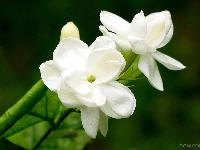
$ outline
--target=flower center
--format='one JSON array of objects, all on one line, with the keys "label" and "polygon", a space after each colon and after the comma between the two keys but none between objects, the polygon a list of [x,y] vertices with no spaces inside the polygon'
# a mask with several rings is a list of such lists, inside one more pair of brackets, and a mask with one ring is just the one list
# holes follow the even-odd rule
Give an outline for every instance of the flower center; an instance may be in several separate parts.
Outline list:
[{"label": "flower center", "polygon": [[92,81],[93,83],[96,79],[94,75],[89,75],[87,78],[88,82],[92,83]]}]

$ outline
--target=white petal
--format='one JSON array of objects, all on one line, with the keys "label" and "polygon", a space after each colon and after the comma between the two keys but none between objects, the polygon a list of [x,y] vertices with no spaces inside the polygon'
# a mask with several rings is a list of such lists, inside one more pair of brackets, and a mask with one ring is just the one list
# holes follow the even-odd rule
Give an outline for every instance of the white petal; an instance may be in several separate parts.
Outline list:
[{"label": "white petal", "polygon": [[163,40],[158,47],[159,48],[160,48],[166,45],[171,39],[172,38],[174,29],[173,24],[172,24],[168,32],[165,36]]},{"label": "white petal", "polygon": [[101,110],[108,116],[116,119],[120,119],[124,117],[120,115],[119,115],[114,111],[113,110],[109,104],[107,102],[105,105],[101,106]]},{"label": "white petal", "polygon": [[107,135],[108,127],[108,118],[101,110],[100,113],[99,126],[100,133],[101,132],[104,137]]},{"label": "white petal", "polygon": [[68,85],[63,82],[62,81],[60,89],[58,91],[58,96],[61,101],[62,102],[64,106],[71,107],[77,107],[81,106],[81,102],[79,100],[76,96],[76,94],[73,89],[71,89]]},{"label": "white petal", "polygon": [[180,70],[185,68],[185,66],[178,61],[158,51],[157,50],[154,54],[153,52],[153,57],[159,62],[165,66],[167,68],[171,70]]},{"label": "white petal", "polygon": [[116,43],[116,44],[118,47],[119,48],[123,50],[131,50],[132,48],[129,42],[125,37],[115,34],[111,32],[107,32],[109,31],[103,26],[99,26],[100,31],[104,34],[103,35],[107,36],[114,40]]},{"label": "white petal", "polygon": [[159,90],[163,91],[163,83],[158,69],[157,65],[155,61],[152,57],[151,55],[141,55],[140,58],[138,65],[138,67],[143,74],[147,77],[152,86]]},{"label": "white petal", "polygon": [[82,104],[88,107],[96,107],[104,105],[106,101],[106,97],[104,96],[102,92],[99,88],[100,87],[98,87],[94,85],[91,89],[90,93],[86,95],[82,95],[78,94],[76,95],[78,99],[82,102]]},{"label": "white petal", "polygon": [[147,53],[148,49],[148,44],[147,46],[145,42],[144,41],[144,40],[136,38],[132,36],[129,36],[128,38],[130,43],[132,47],[132,51],[137,54],[143,54]]},{"label": "white petal", "polygon": [[55,61],[49,60],[51,61],[46,61],[46,62],[41,64],[39,68],[40,69],[41,77],[44,83],[50,90],[55,91],[59,88],[61,80],[61,72],[57,66],[54,62]]},{"label": "white petal", "polygon": [[95,138],[97,134],[99,123],[99,112],[98,108],[82,108],[81,111],[81,118],[83,127],[88,135],[93,138]]},{"label": "white petal", "polygon": [[129,29],[129,23],[125,20],[118,16],[112,13],[106,11],[102,11],[100,14],[100,20],[105,27],[109,30],[118,34],[125,35],[128,33]]},{"label": "white petal", "polygon": [[107,103],[101,107],[101,110],[107,115],[114,118],[118,119],[122,118],[126,118],[133,114],[134,111],[136,106],[136,101],[134,96],[132,92],[125,86],[117,82],[113,82],[111,83],[102,85],[101,88],[103,92],[106,97]]},{"label": "white petal", "polygon": [[163,11],[161,12],[153,13],[147,16],[146,19],[149,21],[153,20],[159,16],[161,15],[164,16],[165,20],[165,29],[166,31],[165,36],[161,43],[160,44],[157,48],[160,48],[164,46],[169,42],[172,37],[174,28],[173,25],[170,12],[168,11]]},{"label": "white petal", "polygon": [[67,74],[70,74],[71,72],[83,69],[85,66],[86,61],[90,51],[89,50],[88,46],[83,42],[77,39],[73,38],[66,38],[62,40],[61,40],[54,52],[53,57],[55,61],[59,66],[61,68],[67,72]]},{"label": "white petal", "polygon": [[89,94],[89,93],[91,89],[92,84],[91,83],[87,81],[87,75],[83,72],[73,72],[70,76],[66,76],[64,81],[65,81],[66,84],[71,88],[78,94],[84,95]]},{"label": "white petal", "polygon": [[166,22],[165,18],[166,19],[164,15],[162,14],[158,14],[154,17],[148,17],[148,16],[146,17],[147,23],[147,34],[145,40],[148,45],[154,48],[157,48],[163,40],[164,40],[165,36],[169,30],[167,29],[166,31],[165,20]]},{"label": "white petal", "polygon": [[105,49],[103,48],[108,49],[115,49],[116,47],[115,42],[110,38],[106,36],[101,36],[97,37],[95,41],[90,45],[90,49],[93,50],[97,49],[98,51],[99,47],[101,49]]},{"label": "white petal", "polygon": [[129,35],[131,35],[131,36],[143,39],[145,38],[147,31],[147,25],[145,17],[143,11],[139,12],[141,13],[136,14],[132,21],[130,25],[130,30]]},{"label": "white petal", "polygon": [[87,63],[87,67],[89,74],[90,74],[96,77],[95,83],[101,83],[110,81],[116,79],[124,68],[125,66],[125,60],[121,53],[119,51],[115,50],[97,50],[99,51],[94,51],[89,55]]}]

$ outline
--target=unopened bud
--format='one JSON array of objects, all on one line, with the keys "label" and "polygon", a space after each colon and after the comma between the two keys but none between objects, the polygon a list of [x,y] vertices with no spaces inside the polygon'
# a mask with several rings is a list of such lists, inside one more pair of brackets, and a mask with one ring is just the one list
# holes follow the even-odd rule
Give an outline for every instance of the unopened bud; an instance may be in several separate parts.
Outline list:
[{"label": "unopened bud", "polygon": [[78,38],[80,38],[79,33],[79,31],[75,24],[72,22],[68,22],[66,25],[65,24],[61,30],[60,40],[65,39],[63,38],[72,37],[80,39]]}]

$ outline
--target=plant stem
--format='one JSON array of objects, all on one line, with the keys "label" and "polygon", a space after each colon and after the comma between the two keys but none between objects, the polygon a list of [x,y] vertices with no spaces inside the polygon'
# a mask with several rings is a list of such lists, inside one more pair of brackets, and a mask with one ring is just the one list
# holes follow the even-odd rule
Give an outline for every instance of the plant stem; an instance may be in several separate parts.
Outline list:
[{"label": "plant stem", "polygon": [[42,137],[39,141],[33,148],[33,150],[36,150],[44,141],[49,135],[52,131],[58,128],[63,121],[71,112],[75,112],[75,110],[73,109],[69,109],[65,111],[64,111],[62,115],[60,117],[55,124],[55,126],[51,126],[48,130]]},{"label": "plant stem", "polygon": [[42,81],[43,80],[39,80],[22,98],[14,105],[5,112],[0,118],[0,139],[1,139],[3,134],[11,127],[15,124],[15,122],[21,118],[25,113],[29,112],[36,103],[43,97],[46,92],[46,87]]}]

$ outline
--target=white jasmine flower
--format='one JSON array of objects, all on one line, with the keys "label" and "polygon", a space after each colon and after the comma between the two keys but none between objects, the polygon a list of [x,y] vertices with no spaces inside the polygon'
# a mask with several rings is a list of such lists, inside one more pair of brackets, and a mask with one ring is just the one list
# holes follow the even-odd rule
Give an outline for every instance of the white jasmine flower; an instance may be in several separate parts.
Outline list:
[{"label": "white jasmine flower", "polygon": [[140,56],[138,67],[143,74],[147,77],[152,86],[153,86],[159,90],[163,91],[163,84],[156,62],[157,61],[164,65],[166,67],[171,70],[180,70],[186,67],[176,60],[156,50],[166,45],[170,40],[173,34],[173,26],[171,18],[170,12],[166,11],[159,12],[151,14],[145,17],[143,12],[136,14],[131,23],[130,23],[118,16],[112,13],[103,10],[100,14],[100,20],[104,26],[100,26],[100,29],[103,34],[108,36],[112,38],[121,49],[126,50],[132,49],[132,51]]},{"label": "white jasmine flower", "polygon": [[48,88],[57,92],[59,97],[61,101],[65,106],[70,107],[80,108],[81,112],[81,118],[83,127],[88,135],[95,138],[98,130],[105,136],[107,132],[108,126],[108,117],[106,116],[112,117],[117,119],[130,117],[134,111],[136,105],[136,101],[134,95],[128,88],[121,84],[115,81],[124,68],[125,66],[125,61],[121,53],[115,49],[115,43],[108,37],[103,36],[97,38],[89,47],[83,42],[77,39],[73,38],[66,38],[61,41],[60,42],[54,52],[53,56],[53,60],[48,61],[44,63],[40,66],[41,77],[45,84]]}]

